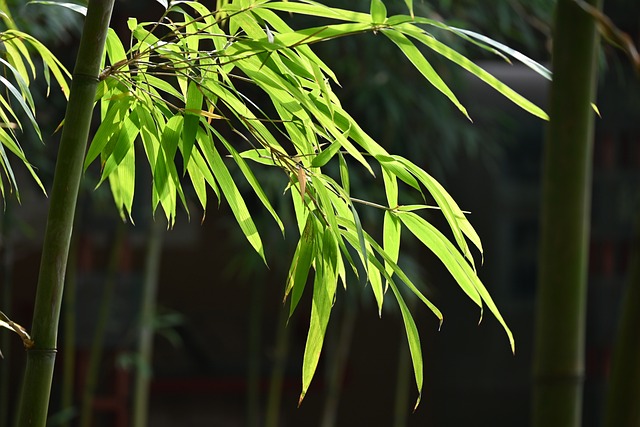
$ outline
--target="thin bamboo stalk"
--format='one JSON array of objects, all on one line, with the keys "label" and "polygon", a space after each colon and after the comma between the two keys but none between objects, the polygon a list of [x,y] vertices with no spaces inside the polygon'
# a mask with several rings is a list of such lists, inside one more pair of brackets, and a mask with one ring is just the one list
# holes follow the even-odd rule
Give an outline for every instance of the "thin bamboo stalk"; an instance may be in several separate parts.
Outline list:
[{"label": "thin bamboo stalk", "polygon": [[[591,173],[593,138],[593,112],[590,104],[594,101],[596,73],[597,35],[593,19],[572,0],[558,0],[556,8],[552,69],[554,73],[550,94],[549,110],[550,120],[547,130],[544,155],[538,297],[535,324],[533,423],[534,427],[578,427],[581,422],[584,370],[587,267],[587,255],[589,238]],[[597,5],[598,0],[589,0],[590,4]]]},{"label": "thin bamboo stalk", "polygon": [[632,427],[640,427],[640,365],[640,307],[638,303],[640,299],[640,214],[637,219],[633,245],[633,251],[630,261],[630,268],[626,291],[622,301],[622,306],[616,341],[612,358],[611,373],[605,411],[605,427],[625,426]]},{"label": "thin bamboo stalk", "polygon": [[337,425],[339,404],[343,385],[344,375],[349,355],[357,317],[358,307],[356,297],[360,293],[353,289],[345,295],[340,324],[339,334],[331,362],[327,366],[328,372],[326,398],[320,425],[323,427],[332,427]]},{"label": "thin bamboo stalk", "polygon": [[17,420],[17,427],[45,427],[47,417],[57,344],[57,337],[67,260],[83,163],[89,132],[101,61],[114,0],[90,0],[79,47],[65,120],[58,152],[53,185],[50,195],[50,203],[38,281],[31,334],[34,344],[27,352],[27,362]]},{"label": "thin bamboo stalk", "polygon": [[118,221],[118,224],[107,268],[106,278],[101,295],[97,321],[89,354],[89,360],[83,388],[83,393],[80,416],[80,427],[89,427],[92,425],[93,403],[98,383],[105,338],[108,323],[110,318],[112,301],[117,281],[119,266],[124,247],[126,230],[124,222]]},{"label": "thin bamboo stalk", "polygon": [[277,329],[274,356],[273,367],[271,372],[269,388],[266,405],[264,427],[277,427],[281,425],[280,418],[281,405],[285,372],[290,339],[290,332],[293,327],[294,318],[287,320],[289,311],[283,307],[280,311]]},{"label": "thin bamboo stalk", "polygon": [[151,225],[145,263],[145,270],[140,315],[138,360],[134,382],[133,407],[133,414],[132,427],[147,427],[149,401],[149,387],[151,375],[151,369],[153,348],[154,320],[156,309],[157,290],[161,263],[162,248],[166,222],[159,217]]},{"label": "thin bamboo stalk", "polygon": [[[0,299],[0,310],[11,317],[12,295],[13,249],[11,239],[11,210],[11,202],[7,199],[0,227],[0,234],[2,241],[2,257],[0,261],[0,277],[2,277],[2,295]],[[3,358],[0,362],[0,427],[8,427],[10,422],[10,387],[11,359],[11,344],[13,336],[7,333],[2,333],[0,341],[0,351],[2,351]]]}]

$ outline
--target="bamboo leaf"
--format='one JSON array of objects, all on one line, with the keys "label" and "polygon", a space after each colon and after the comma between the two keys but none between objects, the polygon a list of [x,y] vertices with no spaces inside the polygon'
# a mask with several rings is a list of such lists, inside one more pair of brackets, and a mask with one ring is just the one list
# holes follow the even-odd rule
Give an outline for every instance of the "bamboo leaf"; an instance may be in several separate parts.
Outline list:
[{"label": "bamboo leaf", "polygon": [[552,80],[552,75],[551,71],[539,63],[519,52],[501,43],[483,35],[469,30],[453,27],[449,27],[452,31],[457,32],[481,41],[516,59],[528,67],[548,80]]},{"label": "bamboo leaf", "polygon": [[492,87],[519,107],[532,114],[545,120],[548,120],[548,116],[543,110],[480,67],[463,55],[434,38],[426,34],[417,27],[407,24],[403,24],[397,27],[399,30],[409,35],[419,41],[433,50],[471,73]]},{"label": "bamboo leaf", "polygon": [[83,14],[81,15],[86,16],[87,11],[87,7],[79,4],[63,2],[51,1],[36,0],[32,0],[27,3],[27,5],[40,4],[50,6],[57,6],[66,8],[78,13]]},{"label": "bamboo leaf", "polygon": [[316,272],[315,276],[310,323],[303,359],[302,378],[302,390],[299,400],[299,405],[302,403],[317,367],[335,295],[337,284],[337,266],[336,259],[338,255],[334,234],[329,229],[325,229],[322,236],[322,242],[317,249],[316,256]]},{"label": "bamboo leaf", "polygon": [[229,151],[242,172],[245,178],[252,188],[259,199],[274,219],[284,235],[284,226],[259,182],[246,162],[229,142],[220,134],[214,129],[212,129],[220,141],[224,144],[226,149]]},{"label": "bamboo leaf", "polygon": [[471,120],[466,109],[461,103],[420,51],[405,35],[395,30],[383,30],[382,33],[395,43],[410,61],[433,86],[441,92],[470,120]]},{"label": "bamboo leaf", "polygon": [[[391,261],[397,264],[399,256],[401,232],[401,223],[399,219],[389,211],[385,211],[383,223],[383,246],[384,250],[388,255]],[[385,270],[390,277],[393,273],[393,268],[389,262],[385,260]],[[385,293],[389,283],[385,284]]]},{"label": "bamboo leaf", "polygon": [[370,9],[371,18],[373,24],[380,24],[384,23],[387,18],[387,11],[385,6],[382,0],[371,0]]},{"label": "bamboo leaf", "polygon": [[216,148],[212,144],[212,157],[211,159],[213,172],[224,195],[242,231],[249,242],[266,264],[263,245],[257,229],[254,223],[250,213],[234,181]]},{"label": "bamboo leaf", "polygon": [[21,107],[30,121],[39,138],[42,139],[41,133],[33,112],[27,104],[18,90],[4,77],[0,74],[0,82],[5,86],[18,102]]},{"label": "bamboo leaf", "polygon": [[190,111],[201,111],[204,96],[197,84],[193,81],[190,81],[188,85],[185,108],[183,132],[181,142],[182,144],[181,149],[183,160],[183,167],[186,172],[195,141],[200,119],[200,114],[194,114]]},{"label": "bamboo leaf", "polygon": [[423,366],[422,353],[419,335],[415,322],[402,296],[394,284],[390,281],[390,285],[396,299],[400,308],[404,324],[412,361],[416,385],[418,392],[418,396],[414,408],[414,412],[420,403],[423,384]]},{"label": "bamboo leaf", "polygon": [[315,238],[318,232],[317,225],[313,215],[308,215],[306,224],[297,246],[290,268],[286,284],[284,299],[286,300],[289,294],[291,294],[291,299],[289,311],[289,317],[291,317],[296,308],[305,288],[309,271],[313,263],[316,252],[315,245]]}]

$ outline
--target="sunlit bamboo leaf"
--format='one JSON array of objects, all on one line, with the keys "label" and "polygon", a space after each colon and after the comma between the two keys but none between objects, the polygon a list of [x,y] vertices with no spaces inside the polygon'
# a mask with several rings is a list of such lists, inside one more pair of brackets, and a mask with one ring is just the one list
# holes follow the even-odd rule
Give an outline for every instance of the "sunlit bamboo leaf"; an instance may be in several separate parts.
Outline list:
[{"label": "sunlit bamboo leaf", "polygon": [[483,35],[470,30],[453,27],[450,27],[452,31],[457,32],[476,39],[499,50],[523,63],[525,65],[548,80],[552,80],[552,75],[551,71],[542,65],[523,54],[501,43]]},{"label": "sunlit bamboo leaf", "polygon": [[[399,256],[401,231],[401,223],[399,219],[389,211],[385,211],[383,222],[383,246],[384,250],[388,255],[391,261],[397,264]],[[385,261],[385,271],[391,276],[393,273],[393,269],[389,262]],[[388,283],[385,284],[385,292],[387,288]]]},{"label": "sunlit bamboo leaf", "polygon": [[305,288],[309,271],[313,263],[316,252],[315,245],[315,239],[318,232],[315,218],[311,215],[307,215],[307,223],[303,232],[300,238],[290,267],[285,289],[284,300],[291,294],[291,299],[289,309],[289,318],[293,314],[299,302]]},{"label": "sunlit bamboo leaf", "polygon": [[214,145],[211,159],[213,172],[222,191],[240,227],[248,241],[266,264],[263,245],[257,229],[245,203],[238,189],[220,155]]},{"label": "sunlit bamboo leaf", "polygon": [[181,149],[183,160],[183,167],[186,172],[190,160],[191,154],[195,141],[200,119],[200,114],[193,114],[192,111],[201,111],[204,96],[197,84],[192,80],[188,85],[185,107],[184,122],[183,131],[182,129]]},{"label": "sunlit bamboo leaf", "polygon": [[38,125],[33,112],[27,104],[23,98],[20,92],[16,89],[14,85],[1,75],[0,76],[0,81],[9,91],[13,95],[15,99],[19,104],[24,112],[31,122],[32,126],[41,140],[42,136]]},{"label": "sunlit bamboo leaf", "polygon": [[338,254],[334,235],[329,229],[325,229],[322,235],[322,240],[316,251],[315,262],[316,270],[314,284],[310,324],[304,352],[302,374],[302,389],[299,401],[299,406],[306,394],[317,367],[333,303],[337,285],[337,269],[336,258]]},{"label": "sunlit bamboo leaf", "polygon": [[263,205],[275,220],[282,233],[284,234],[284,225],[272,205],[258,180],[246,162],[229,142],[220,134],[214,129],[211,130],[215,134],[232,156],[246,179]]},{"label": "sunlit bamboo leaf", "polygon": [[395,43],[410,61],[432,85],[450,99],[453,104],[468,118],[470,118],[466,109],[460,102],[448,86],[434,69],[417,47],[403,34],[393,29],[381,31],[382,33]]},{"label": "sunlit bamboo leaf", "polygon": [[415,322],[401,294],[394,284],[390,282],[391,288],[395,296],[400,308],[404,324],[412,361],[416,385],[418,392],[418,396],[413,410],[417,409],[420,402],[423,384],[423,366],[422,353],[420,339]]},{"label": "sunlit bamboo leaf", "polygon": [[486,71],[464,56],[436,39],[426,34],[414,26],[403,24],[398,27],[400,31],[404,32],[453,62],[474,75],[492,87],[504,96],[526,111],[544,120],[548,120],[548,115],[540,108]]},{"label": "sunlit bamboo leaf", "polygon": [[384,23],[387,17],[387,11],[385,6],[382,0],[371,0],[370,7],[370,12],[373,25],[374,24],[380,24]]}]

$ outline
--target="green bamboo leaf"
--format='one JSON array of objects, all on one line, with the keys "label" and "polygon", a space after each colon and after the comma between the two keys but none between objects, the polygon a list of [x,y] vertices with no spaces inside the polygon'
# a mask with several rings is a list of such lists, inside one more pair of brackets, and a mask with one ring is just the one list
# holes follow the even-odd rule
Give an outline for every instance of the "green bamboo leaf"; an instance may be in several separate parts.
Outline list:
[{"label": "green bamboo leaf", "polygon": [[368,251],[365,242],[364,234],[361,222],[358,214],[353,203],[349,202],[348,204],[351,211],[352,216],[358,238],[359,246],[359,250],[361,257],[362,263],[366,273],[368,274],[368,262],[367,264],[368,256],[367,257]]},{"label": "green bamboo leaf", "polygon": [[482,309],[482,300],[476,289],[471,276],[475,276],[475,272],[471,269],[468,263],[464,261],[459,252],[452,245],[435,227],[419,216],[411,212],[402,212],[398,216],[401,221],[409,230],[416,237],[429,249],[438,257],[466,294]]},{"label": "green bamboo leaf", "polygon": [[105,50],[108,57],[111,65],[117,64],[121,64],[121,70],[126,71],[130,70],[127,64],[127,58],[126,53],[124,47],[121,42],[119,37],[111,27],[107,33],[107,37],[105,46]]},{"label": "green bamboo leaf", "polygon": [[317,249],[315,259],[316,270],[314,284],[310,324],[303,358],[302,379],[302,390],[299,399],[299,405],[302,403],[317,367],[335,295],[337,284],[337,264],[336,259],[338,255],[337,246],[333,232],[329,229],[325,229],[322,236],[322,241]]},{"label": "green bamboo leaf", "polygon": [[101,154],[109,141],[112,135],[117,132],[128,113],[131,105],[131,98],[127,97],[115,101],[109,104],[105,115],[95,134],[85,157],[84,167],[85,171],[91,163],[95,160],[97,156]]},{"label": "green bamboo leaf", "polygon": [[370,9],[371,19],[373,24],[380,24],[384,23],[387,18],[387,10],[382,0],[371,0]]},{"label": "green bamboo leaf", "polygon": [[[368,234],[364,233],[367,242],[377,254],[381,256],[385,263],[392,267],[395,275],[436,315],[441,326],[443,319],[442,314],[435,305],[428,300],[404,272],[390,257],[378,243]],[[341,234],[349,243],[354,248],[358,248],[358,240],[355,231],[355,224],[343,217],[339,217],[338,221],[341,227]],[[374,257],[370,255],[369,260],[376,265],[376,267],[385,277],[387,281],[392,282],[393,280],[386,272],[385,267]]]},{"label": "green bamboo leaf", "polygon": [[245,178],[252,188],[259,199],[274,219],[284,236],[284,226],[281,220],[272,206],[267,196],[259,182],[246,162],[226,139],[214,129],[211,130],[225,146],[225,148],[229,151],[242,172]]},{"label": "green bamboo leaf", "polygon": [[[21,53],[17,47],[17,45],[20,39],[17,37],[15,38],[9,38],[3,41],[3,45],[6,56],[8,60],[14,67],[23,78],[25,81],[30,82],[30,76],[28,72],[24,62]],[[27,58],[29,58],[29,55],[27,51]]]},{"label": "green bamboo leaf", "polygon": [[[399,219],[389,211],[385,211],[383,222],[383,248],[392,262],[397,263],[399,256],[401,232],[401,223]],[[385,271],[390,277],[393,273],[393,268],[389,262],[385,261]],[[387,282],[385,286],[385,293],[389,283]]]},{"label": "green bamboo leaf", "polygon": [[415,176],[419,179],[433,197],[443,213],[450,226],[457,244],[464,255],[473,267],[474,259],[465,239],[465,235],[473,242],[482,254],[482,247],[479,237],[457,204],[440,183],[432,177],[425,171],[408,160],[398,156],[392,156],[401,163]]},{"label": "green bamboo leaf", "polygon": [[501,43],[483,35],[469,30],[453,27],[449,27],[453,32],[462,34],[481,41],[516,59],[528,67],[548,80],[552,80],[552,72],[541,64],[521,53]]},{"label": "green bamboo leaf", "polygon": [[49,6],[57,6],[66,8],[83,15],[86,16],[87,11],[87,7],[85,6],[73,3],[60,2],[54,1],[32,0],[27,3],[27,5],[39,4]]},{"label": "green bamboo leaf", "polygon": [[[187,168],[187,172],[192,183],[194,190],[202,208],[206,213],[207,201],[207,189],[205,180],[204,175],[202,171],[197,162],[196,157],[200,154],[196,149],[194,152],[194,157],[193,161],[188,164]],[[204,214],[203,219],[204,221]]]},{"label": "green bamboo leaf", "polygon": [[254,161],[254,162],[269,166],[274,166],[276,165],[271,154],[269,150],[265,149],[251,149],[246,151],[239,153],[241,157]]},{"label": "green bamboo leaf", "polygon": [[334,19],[344,21],[350,21],[364,23],[370,23],[371,18],[370,14],[363,13],[327,6],[317,2],[308,1],[304,3],[290,2],[286,1],[278,2],[277,1],[264,3],[261,7],[295,14],[299,14],[319,17],[327,19]]},{"label": "green bamboo leaf", "polygon": [[210,159],[213,172],[224,195],[242,231],[249,242],[266,264],[263,245],[257,229],[254,223],[250,213],[233,179],[216,148],[212,145],[211,149],[212,158]]},{"label": "green bamboo leaf", "polygon": [[[2,64],[11,71],[20,89],[20,93],[22,94],[29,106],[32,111],[35,111],[35,107],[33,99],[30,91],[28,87],[28,82],[24,80],[21,74],[8,62],[1,58],[0,59],[0,63]],[[7,123],[7,121],[4,122]]]},{"label": "green bamboo leaf", "polygon": [[[112,174],[109,174],[109,181],[114,201],[122,219],[124,220],[127,215],[133,225],[132,211],[135,189],[135,149],[131,146]],[[137,136],[139,129],[135,131]],[[127,127],[125,123],[123,129]]]},{"label": "green bamboo leaf", "polygon": [[15,87],[15,86],[4,77],[0,74],[0,81],[9,91],[14,97],[21,107],[31,122],[32,126],[36,132],[39,138],[42,139],[42,136],[38,125],[33,112],[27,104],[23,98],[21,94]]},{"label": "green bamboo leaf", "polygon": [[321,167],[326,165],[331,159],[339,150],[341,148],[341,144],[336,140],[323,150],[317,155],[313,159],[311,162],[311,167]]},{"label": "green bamboo leaf", "polygon": [[543,110],[480,67],[463,55],[429,35],[426,34],[417,27],[409,24],[402,24],[397,27],[399,30],[419,41],[433,50],[471,73],[492,87],[519,107],[532,114],[545,120],[548,120],[548,116]]},{"label": "green bamboo leaf", "polygon": [[452,243],[447,240],[442,233],[424,219],[413,213],[408,212],[398,215],[401,221],[421,242],[436,254],[458,283],[465,292],[478,306],[482,308],[482,302],[484,302],[502,326],[508,336],[512,350],[515,351],[515,345],[513,336],[488,292],[478,277],[476,273],[455,248]]},{"label": "green bamboo leaf", "polygon": [[48,72],[50,71],[54,76],[64,95],[68,98],[69,92],[69,86],[67,80],[71,78],[71,75],[62,64],[45,46],[32,36],[15,30],[8,30],[4,33],[14,35],[20,39],[25,40],[31,44],[36,50],[42,59],[45,66],[44,70],[47,83],[49,82]]},{"label": "green bamboo leaf", "polygon": [[175,115],[168,120],[162,132],[162,137],[160,143],[160,147],[157,151],[153,173],[154,189],[155,193],[154,210],[159,202],[164,211],[170,227],[172,227],[175,221],[178,187],[177,180],[178,178],[175,169],[174,159],[181,133],[183,122],[183,118],[179,115]]},{"label": "green bamboo leaf", "polygon": [[186,172],[191,155],[200,121],[200,115],[191,113],[191,111],[200,111],[202,108],[203,100],[204,96],[197,84],[193,81],[190,81],[188,85],[185,108],[183,132],[181,142],[182,144],[181,149],[183,160],[183,167]]},{"label": "green bamboo leaf", "polygon": [[345,159],[342,153],[338,153],[339,159],[339,165],[341,181],[342,187],[347,195],[351,194],[350,193],[350,184],[348,167]]},{"label": "green bamboo leaf", "polygon": [[471,120],[466,109],[461,103],[420,51],[405,35],[393,29],[381,31],[383,34],[396,44],[410,61],[433,86],[441,92],[470,120]]},{"label": "green bamboo leaf", "polygon": [[405,2],[409,10],[411,17],[414,18],[413,1],[414,0],[405,0]]},{"label": "green bamboo leaf", "polygon": [[423,365],[421,345],[418,331],[414,320],[402,296],[394,284],[390,282],[391,288],[395,296],[400,308],[404,324],[412,361],[416,385],[418,392],[418,396],[414,408],[414,412],[420,403],[423,384]]},{"label": "green bamboo leaf", "polygon": [[126,117],[118,130],[114,147],[104,163],[101,179],[97,185],[98,186],[113,173],[128,155],[130,151],[134,151],[134,142],[140,131],[139,122],[135,116],[135,113],[132,114]]},{"label": "green bamboo leaf", "polygon": [[291,299],[289,311],[289,317],[292,316],[300,300],[306,285],[308,274],[313,263],[316,252],[315,247],[315,239],[318,232],[316,221],[312,215],[308,215],[306,224],[297,246],[290,268],[286,284],[284,299],[285,301],[290,293]]}]

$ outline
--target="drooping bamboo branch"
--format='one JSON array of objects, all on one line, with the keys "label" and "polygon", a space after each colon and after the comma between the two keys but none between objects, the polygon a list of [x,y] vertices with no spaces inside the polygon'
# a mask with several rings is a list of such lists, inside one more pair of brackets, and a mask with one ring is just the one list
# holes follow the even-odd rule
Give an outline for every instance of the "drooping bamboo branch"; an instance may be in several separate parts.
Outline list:
[{"label": "drooping bamboo branch", "polygon": [[42,254],[32,326],[33,347],[27,352],[27,362],[17,421],[18,427],[44,427],[46,422],[57,344],[57,337],[66,266],[82,169],[103,52],[114,0],[90,0],[88,7],[76,62],[64,126],[59,147]]},{"label": "drooping bamboo branch", "polygon": [[[587,276],[587,255],[589,234],[592,150],[593,142],[593,112],[591,107],[595,91],[597,36],[593,19],[572,0],[558,0],[554,28],[552,69],[554,74],[550,95],[549,111],[550,120],[546,134],[543,176],[541,231],[534,359],[533,423],[535,427],[561,426],[580,426],[583,387]],[[599,0],[590,0],[590,4],[597,5]]]}]

